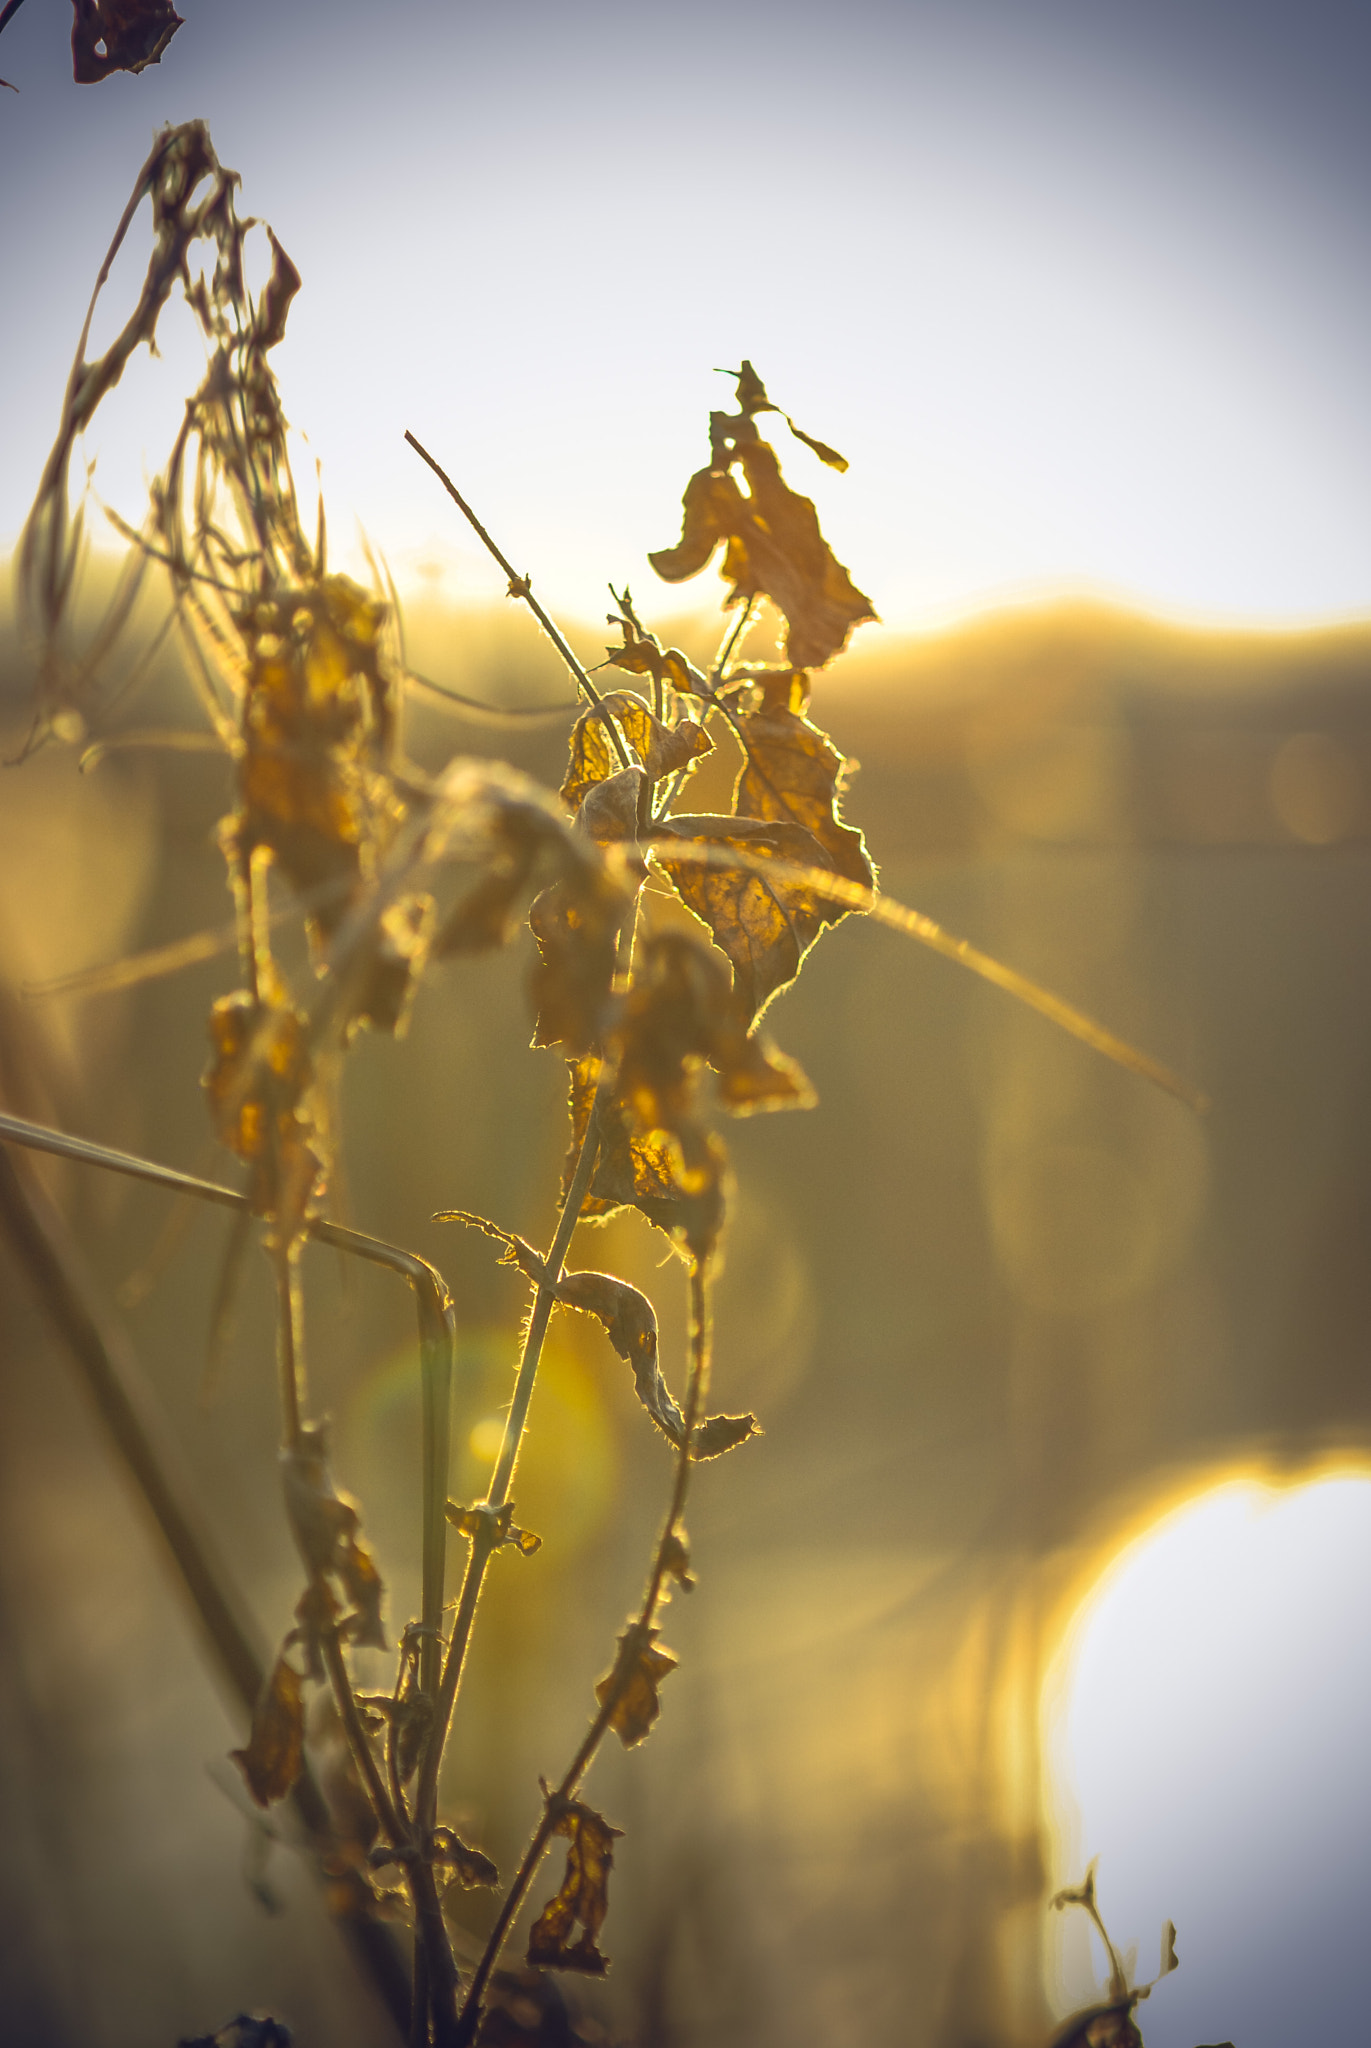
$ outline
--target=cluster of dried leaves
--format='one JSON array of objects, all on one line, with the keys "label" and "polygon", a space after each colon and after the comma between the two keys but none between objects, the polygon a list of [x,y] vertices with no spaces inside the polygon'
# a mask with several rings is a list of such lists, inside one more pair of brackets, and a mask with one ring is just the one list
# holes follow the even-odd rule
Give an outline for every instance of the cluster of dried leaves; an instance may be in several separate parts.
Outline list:
[{"label": "cluster of dried leaves", "polygon": [[[659,1685],[677,1661],[658,1641],[662,1603],[694,1585],[682,1516],[692,1467],[753,1437],[752,1415],[707,1415],[708,1276],[729,1205],[727,1155],[712,1116],[808,1106],[814,1093],[759,1020],[845,905],[823,895],[826,876],[870,890],[875,879],[860,833],[841,817],[845,761],[808,714],[809,677],[873,611],[824,543],[812,503],[790,490],[755,421],[774,407],[749,363],[737,375],[737,411],[710,416],[710,463],[687,483],[682,544],[651,559],[668,581],[695,573],[721,544],[731,630],[708,676],[644,628],[624,590],[606,663],[633,680],[601,696],[577,665],[586,707],[572,723],[566,777],[556,797],[498,764],[459,758],[435,778],[407,763],[400,740],[403,685],[392,604],[328,570],[323,517],[306,533],[289,464],[287,424],[271,362],[301,280],[274,236],[264,284],[250,288],[249,231],[202,123],[159,136],[103,265],[97,294],[143,200],[151,203],[153,255],[134,311],[103,355],[88,362],[89,314],[68,383],[59,433],[21,547],[21,577],[42,658],[29,746],[81,736],[108,716],[107,656],[150,572],[164,576],[207,724],[234,765],[235,803],[218,828],[236,915],[241,984],[213,1004],[205,1091],[217,1135],[239,1162],[278,1280],[284,1505],[304,1576],[299,1600],[236,1762],[259,1805],[285,1797],[320,1739],[309,1688],[326,1686],[350,1824],[339,1852],[371,1874],[379,1910],[394,1903],[380,1873],[399,1870],[416,1932],[416,2039],[472,2039],[502,1938],[553,1836],[568,1843],[564,1882],[533,1922],[530,1963],[598,1974],[615,1828],[576,1794],[603,1735],[638,1744],[660,1714]],[[436,1820],[437,1774],[486,1564],[501,1549],[533,1554],[539,1538],[514,1526],[510,1488],[521,1423],[513,1423],[486,1501],[445,1511],[469,1547],[457,1621],[438,1655],[442,1605],[403,1631],[392,1692],[359,1692],[350,1653],[385,1649],[384,1588],[353,1503],[333,1481],[323,1425],[310,1417],[298,1255],[328,1202],[340,1062],[360,1029],[401,1032],[425,971],[506,943],[528,920],[533,1043],[567,1060],[571,1127],[558,1239],[546,1257],[503,1226],[453,1211],[495,1237],[534,1291],[535,1326],[557,1307],[596,1317],[672,1455],[672,1495],[643,1600],[600,1683],[589,1735],[555,1787],[463,2006],[441,1912],[443,1890],[498,1882],[493,1864]],[[203,333],[207,366],[137,530],[114,599],[94,636],[77,645],[71,615],[84,534],[68,481],[79,439],[178,289]],[[666,1385],[653,1304],[621,1278],[563,1265],[575,1221],[636,1206],[685,1258],[691,1280],[691,1369],[684,1401]],[[689,809],[693,771],[722,744],[740,758],[727,812]],[[781,618],[781,660],[756,667],[734,658],[765,600]],[[273,937],[293,915],[307,924],[311,972],[291,979]],[[521,1374],[530,1384],[541,1337],[527,1340]],[[824,462],[844,467],[831,448],[800,435]]]},{"label": "cluster of dried leaves", "polygon": [[[616,596],[606,663],[631,681],[602,695],[559,638],[586,704],[571,724],[567,773],[556,796],[502,765],[459,757],[433,777],[406,761],[401,734],[404,683],[393,604],[327,568],[324,519],[304,530],[272,359],[301,279],[268,228],[266,281],[250,288],[249,233],[202,123],[159,136],[100,271],[97,296],[142,201],[151,203],[153,254],[136,308],[103,356],[87,362],[88,314],[54,446],[21,547],[21,580],[40,649],[40,682],[28,746],[82,735],[110,712],[106,658],[150,572],[164,576],[209,733],[234,764],[234,804],[218,828],[235,909],[240,984],[213,1005],[205,1091],[217,1135],[239,1162],[277,1279],[284,1510],[300,1561],[303,1587],[237,1761],[258,1804],[280,1801],[300,1779],[309,1749],[331,1748],[340,1858],[369,1885],[377,1912],[405,1911],[415,1928],[415,2043],[473,2041],[503,1943],[554,1837],[567,1841],[565,1877],[531,1927],[530,1965],[598,1974],[616,1829],[578,1795],[602,1738],[640,1743],[660,1714],[659,1686],[677,1661],[658,1641],[664,1602],[694,1585],[683,1515],[694,1467],[754,1437],[755,1417],[708,1413],[710,1272],[728,1213],[730,1170],[714,1116],[808,1107],[814,1091],[761,1021],[825,929],[855,908],[882,910],[862,834],[842,816],[847,763],[809,713],[812,678],[874,612],[823,539],[814,505],[791,489],[757,420],[775,413],[823,464],[847,467],[835,451],[793,426],[746,360],[736,374],[736,410],[710,414],[708,462],[686,484],[681,542],[648,558],[667,582],[695,575],[721,547],[728,630],[708,674],[643,627],[627,590]],[[533,1043],[567,1062],[570,1130],[557,1233],[546,1255],[508,1228],[458,1209],[443,1213],[488,1233],[534,1297],[507,1427],[485,1500],[446,1502],[446,1380],[432,1382],[425,1447],[424,1613],[402,1631],[391,1692],[360,1692],[351,1653],[386,1648],[383,1583],[352,1502],[332,1478],[323,1425],[310,1416],[299,1256],[328,1204],[340,1063],[362,1029],[400,1034],[427,971],[505,945],[528,922]],[[514,1525],[511,1487],[543,1335],[557,1307],[597,1318],[671,1453],[671,1494],[642,1597],[598,1686],[590,1726],[542,1811],[477,1969],[461,1983],[442,1911],[462,1889],[499,1883],[493,1863],[437,1820],[438,1777],[487,1568],[497,1552],[535,1553],[539,1537]],[[207,365],[138,528],[114,599],[92,640],[76,645],[71,614],[83,538],[68,479],[79,439],[178,289],[203,333]],[[576,1223],[634,1207],[667,1238],[688,1269],[690,1365],[683,1399],[666,1385],[653,1304],[622,1278],[564,1266]],[[693,777],[721,747],[738,759],[728,809],[691,809]],[[455,1617],[444,1635],[444,1520],[468,1546]],[[310,969],[290,976],[273,939],[292,920],[308,930]],[[151,8],[103,0],[105,37],[146,19]],[[749,659],[749,632],[772,608],[778,658]],[[550,620],[509,567],[512,594]]]}]

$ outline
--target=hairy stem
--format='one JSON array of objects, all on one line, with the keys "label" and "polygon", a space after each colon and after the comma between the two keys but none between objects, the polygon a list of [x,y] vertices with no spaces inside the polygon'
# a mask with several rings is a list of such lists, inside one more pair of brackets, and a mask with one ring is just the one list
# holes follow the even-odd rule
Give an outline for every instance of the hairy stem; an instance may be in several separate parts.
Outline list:
[{"label": "hairy stem", "polygon": [[621,1649],[605,1697],[557,1788],[545,1796],[544,1810],[520,1864],[472,1978],[461,2013],[458,2034],[459,2048],[469,2048],[479,2026],[485,1989],[555,1830],[557,1819],[577,1791],[608,1730],[635,1668],[637,1647],[647,1643],[655,1618],[690,1486],[692,1436],[709,1390],[712,1327],[707,1262],[695,1259],[690,1268],[690,1364],[681,1443],[676,1461],[670,1502],[656,1550],[641,1610]]},{"label": "hairy stem", "polygon": [[426,1745],[415,1796],[415,1811],[420,1828],[431,1828],[436,1812],[437,1778],[487,1566],[499,1541],[495,1515],[507,1502],[543,1344],[562,1267],[592,1177],[599,1148],[598,1115],[592,1109],[577,1166],[546,1261],[549,1282],[538,1289],[523,1346],[514,1394],[486,1503],[494,1512],[483,1518],[473,1534],[441,1680],[434,1723]]},{"label": "hairy stem", "polygon": [[277,1291],[277,1341],[283,1440],[286,1449],[296,1449],[300,1443],[304,1394],[303,1320],[297,1249],[284,1242],[273,1247],[272,1255]]},{"label": "hairy stem", "polygon": [[[557,626],[533,593],[530,578],[518,574],[445,471],[409,430],[403,437],[434,473],[507,577],[510,595],[524,599],[563,659],[588,702],[598,708],[603,699]],[[611,719],[606,716],[605,721],[622,766],[626,768],[631,765],[625,746]]]},{"label": "hairy stem", "polygon": [[751,622],[755,607],[756,598],[750,598],[742,608],[736,621],[725,636],[711,671],[710,681],[715,691],[723,681],[729,660]]}]

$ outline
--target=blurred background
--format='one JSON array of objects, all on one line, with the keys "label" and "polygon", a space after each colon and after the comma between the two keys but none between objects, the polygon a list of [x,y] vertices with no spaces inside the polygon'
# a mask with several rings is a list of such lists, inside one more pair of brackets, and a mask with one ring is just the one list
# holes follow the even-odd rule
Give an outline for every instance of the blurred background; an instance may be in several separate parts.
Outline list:
[{"label": "blurred background", "polygon": [[[699,1590],[674,1604],[665,1640],[681,1659],[645,1750],[597,1763],[592,1796],[624,1830],[606,1938],[616,1968],[590,2009],[627,2040],[1028,2043],[1101,1982],[1100,1957],[1044,1901],[1098,1852],[1105,1916],[1150,1976],[1162,1918],[1179,1922],[1182,1969],[1144,2010],[1148,2042],[1287,2041],[1300,2014],[1352,2011],[1370,1779],[1358,1730],[1367,1704],[1366,1232],[1371,1186],[1365,1059],[1371,944],[1363,911],[1371,805],[1366,628],[1294,636],[1202,634],[1082,605],[999,616],[849,658],[820,688],[814,712],[862,762],[847,806],[882,859],[883,886],[1095,1012],[1212,1094],[1203,1119],[897,935],[852,919],[830,934],[769,1019],[820,1090],[817,1111],[728,1127],[740,1188],[718,1300],[718,1403],[757,1410],[767,1434],[701,1475],[689,1517]],[[144,1519],[23,1274],[4,1266],[3,1693],[5,2000],[16,2040],[144,2044],[267,2006],[315,2040],[382,2041],[302,1868],[249,1820],[224,1753],[240,1735]],[[207,1005],[234,975],[224,958],[119,994],[35,995],[58,976],[219,924],[225,899],[211,828],[228,795],[216,758],[116,753],[86,775],[52,747],[4,781],[6,1084],[14,1106],[109,1143],[220,1177],[199,1095]],[[460,1202],[544,1242],[564,1133],[561,1062],[526,1050],[528,934],[505,955],[435,978],[402,1045],[362,1040],[345,1070],[343,1213],[432,1257],[454,1284],[462,1333],[453,1494],[478,1494],[515,1356],[523,1285],[432,1211]],[[537,1808],[537,1777],[568,1755],[643,1569],[670,1464],[594,1326],[561,1318],[539,1388],[517,1507],[546,1545],[493,1583],[444,1797],[459,1825],[508,1867]],[[250,1256],[233,1340],[212,1379],[204,1360],[226,1224],[85,1168],[48,1163],[43,1174],[131,1335],[207,1523],[269,1641],[288,1624],[297,1575],[278,1505],[269,1274]],[[416,1604],[418,1380],[411,1306],[400,1283],[313,1250],[306,1268],[316,1403],[332,1417],[339,1479],[361,1499],[398,1621]],[[563,686],[531,621],[426,612],[409,622],[415,663],[490,702],[544,703]],[[683,1364],[682,1279],[644,1225],[587,1231],[576,1260],[625,1272],[658,1300],[669,1374]],[[416,758],[497,747],[555,781],[565,742],[556,722],[531,739],[431,706],[410,720]]]},{"label": "blurred background", "polygon": [[[643,1752],[598,1762],[591,1797],[623,1828],[605,1940],[615,1971],[585,2007],[625,2041],[1019,2048],[1103,1984],[1100,1951],[1046,1899],[1097,1854],[1104,1917],[1148,1978],[1170,1915],[1182,1966],[1140,2011],[1149,2048],[1266,2047],[1355,2027],[1371,1832],[1368,1337],[1371,696],[1366,11],[1349,5],[975,0],[788,6],[451,5],[196,6],[155,72],[73,87],[65,7],[28,0],[0,40],[0,266],[10,307],[0,384],[0,550],[12,550],[47,452],[92,279],[155,127],[199,115],[306,278],[278,361],[304,480],[321,463],[337,562],[366,576],[359,520],[396,575],[415,668],[496,706],[560,700],[564,679],[400,436],[415,429],[596,660],[603,581],[630,579],[648,622],[699,654],[717,628],[651,602],[643,550],[670,543],[722,365],[750,355],[783,405],[853,461],[838,479],[781,439],[788,473],[883,618],[817,686],[814,715],[862,765],[849,796],[890,892],[1090,1010],[1212,1096],[1202,1120],[894,934],[847,920],[770,1018],[820,1091],[815,1113],[728,1129],[740,1187],[719,1304],[720,1404],[756,1407],[767,1434],[703,1476],[689,1518],[700,1589],[671,1610],[663,1720]],[[341,2048],[390,2038],[301,1864],[246,1815],[226,1753],[242,1733],[140,1510],[22,1269],[0,1262],[0,2035],[18,2042],[145,2048],[262,2008]],[[206,1009],[233,977],[224,958],[119,993],[42,995],[55,979],[221,924],[224,766],[208,756],[117,753],[87,775],[55,747],[0,777],[0,961],[6,1106],[191,1170],[221,1175],[199,1099]],[[527,936],[505,956],[434,980],[401,1047],[364,1041],[347,1066],[345,1213],[433,1257],[455,1286],[462,1332],[454,1492],[479,1491],[524,1308],[520,1285],[431,1211],[460,1203],[545,1241],[563,1138],[560,1062],[525,1051]],[[582,1722],[640,1575],[669,1475],[618,1364],[590,1327],[555,1325],[517,1504],[546,1547],[493,1586],[444,1797],[452,1817],[508,1868]],[[39,1169],[137,1358],[202,1514],[267,1643],[286,1626],[297,1589],[276,1484],[269,1300],[253,1256],[223,1363],[204,1363],[225,1225],[89,1170]],[[402,1619],[417,1598],[413,1310],[398,1282],[312,1252],[307,1279],[317,1393]],[[136,521],[200,363],[171,307],[159,362],[132,366],[91,443],[98,587],[102,499]],[[566,726],[472,722],[424,700],[407,733],[416,759],[489,751],[559,780]],[[683,1312],[650,1233],[623,1222],[576,1250],[651,1287],[678,1376]],[[6,610],[0,659],[6,753],[22,731],[30,651]],[[133,300],[147,251],[135,228],[92,330],[101,347]],[[138,725],[186,715],[171,652],[125,714]]]}]

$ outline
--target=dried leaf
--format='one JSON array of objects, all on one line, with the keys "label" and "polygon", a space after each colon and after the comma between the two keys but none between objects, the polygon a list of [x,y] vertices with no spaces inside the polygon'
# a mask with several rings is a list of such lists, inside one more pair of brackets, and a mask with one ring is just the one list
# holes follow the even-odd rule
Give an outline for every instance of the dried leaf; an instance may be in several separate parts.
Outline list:
[{"label": "dried leaf", "polygon": [[1053,2036],[1050,2048],[1144,2048],[1143,2039],[1133,2019],[1131,2000],[1125,2000],[1092,2006],[1070,2017]]},{"label": "dried leaf", "polygon": [[304,1709],[301,1677],[282,1654],[276,1661],[254,1707],[248,1747],[231,1752],[231,1760],[239,1766],[255,1804],[264,1808],[285,1797],[300,1777],[304,1767]]},{"label": "dried leaf", "polygon": [[576,721],[569,744],[569,765],[560,793],[569,810],[576,811],[593,785],[603,782],[623,768],[608,732],[610,718],[652,783],[712,751],[712,741],[702,725],[688,718],[669,724],[657,718],[649,704],[628,690],[605,693],[598,706],[585,711]]},{"label": "dried leaf", "polygon": [[1175,1948],[1176,1930],[1174,1923],[1168,1919],[1164,1924],[1162,1940],[1161,1965],[1158,1977],[1155,1981],[1159,1981],[1179,1967],[1179,1959]]},{"label": "dried leaf", "polygon": [[[869,600],[855,587],[824,541],[813,502],[791,491],[783,481],[775,451],[759,437],[749,416],[711,415],[712,465],[692,476],[684,494],[682,538],[675,548],[648,554],[654,570],[668,582],[680,582],[701,571],[721,540],[727,543],[721,574],[732,587],[725,604],[732,606],[765,595],[787,619],[786,658],[796,668],[821,667],[842,649],[853,626],[876,617]],[[732,464],[740,465],[749,488],[745,494],[732,476]]]},{"label": "dried leaf", "polygon": [[693,1591],[698,1581],[691,1571],[689,1550],[684,1530],[678,1527],[668,1532],[663,1545],[663,1563],[665,1574],[676,1581],[682,1591],[688,1593]]},{"label": "dried leaf", "polygon": [[[390,772],[397,682],[384,660],[384,635],[389,609],[344,576],[330,576],[311,585],[256,597],[234,619],[243,644],[239,839],[243,848],[267,847],[297,890],[318,892],[329,883],[338,885],[315,914],[325,936],[342,922],[357,884],[369,878],[406,813]],[[284,323],[284,305],[265,313],[267,323]]]},{"label": "dried leaf", "polygon": [[875,879],[861,832],[845,823],[839,812],[848,765],[821,730],[795,711],[794,676],[784,670],[760,692],[760,709],[728,713],[746,756],[734,789],[734,817],[675,815],[658,826],[657,857],[684,902],[704,922],[734,968],[734,990],[751,1019],[761,1014],[772,997],[792,980],[822,929],[847,913],[818,890],[787,878],[773,879],[754,871],[670,860],[670,839],[699,840],[745,852],[751,862],[772,857],[800,867],[828,869],[863,888],[873,888]]},{"label": "dried leaf", "polygon": [[822,845],[803,826],[745,818],[674,816],[661,822],[656,846],[658,861],[684,903],[703,922],[733,968],[733,990],[748,1021],[758,1018],[773,996],[795,979],[805,956],[825,926],[842,913],[814,891],[787,879],[772,879],[752,868],[673,862],[667,849],[674,838],[741,850],[752,860],[775,858],[803,867],[827,867],[831,864]]},{"label": "dried leaf", "polygon": [[532,1043],[537,1049],[562,1044],[578,1057],[588,1053],[599,1040],[614,977],[618,931],[628,908],[623,894],[600,870],[591,870],[554,884],[535,899],[528,916],[540,956],[529,977],[530,996],[536,1019]]},{"label": "dried leaf", "polygon": [[[559,1892],[546,1904],[530,1931],[527,1960],[536,1967],[574,1970],[593,1975],[604,1975],[610,1966],[595,1942],[608,1909],[607,1886],[613,1859],[613,1841],[623,1833],[582,1802],[562,1802],[555,1823],[555,1832],[569,1839],[565,1874]],[[583,1931],[574,1944],[570,1938],[578,1921]]]},{"label": "dried leaf", "polygon": [[328,1466],[325,1424],[315,1423],[302,1426],[296,1445],[281,1452],[284,1502],[295,1541],[309,1572],[338,1580],[356,1610],[342,1625],[359,1646],[385,1649],[386,1642],[379,1612],[385,1588],[368,1550],[358,1537],[359,1515],[355,1503],[337,1491]]},{"label": "dried leaf", "polygon": [[699,697],[708,696],[708,682],[678,647],[663,649],[656,637],[643,629],[632,615],[628,609],[618,619],[611,617],[610,623],[621,625],[625,642],[620,648],[606,647],[608,662],[632,674],[650,676],[663,692],[669,689]]},{"label": "dried leaf", "polygon": [[338,1573],[355,1610],[348,1626],[349,1637],[357,1647],[384,1650],[388,1647],[381,1616],[384,1585],[369,1551],[355,1536],[344,1548],[338,1564]]},{"label": "dried leaf", "polygon": [[761,1432],[755,1417],[749,1414],[740,1416],[719,1415],[707,1418],[697,1425],[692,1444],[692,1457],[698,1462],[708,1461],[742,1444]]},{"label": "dried leaf", "polygon": [[453,1882],[461,1889],[493,1888],[500,1884],[498,1868],[488,1855],[465,1844],[449,1826],[439,1825],[432,1830],[434,1862],[453,1872]]},{"label": "dried leaf", "polygon": [[298,1237],[324,1186],[326,1149],[308,1042],[308,1019],[276,989],[268,989],[259,1001],[243,990],[218,1000],[210,1011],[209,1030],[214,1055],[202,1078],[219,1140],[252,1168],[248,1194],[256,1212],[271,1219],[273,1238],[288,1245]]},{"label": "dried leaf", "polygon": [[[536,1533],[513,1525],[514,1502],[508,1501],[498,1510],[485,1503],[469,1506],[449,1500],[444,1509],[446,1520],[469,1540],[473,1539],[481,1528],[493,1525],[497,1546],[515,1546],[523,1556],[534,1555],[542,1546],[542,1539]],[[447,1220],[478,1221],[455,1212],[443,1212]],[[489,1234],[502,1236],[491,1228]]]},{"label": "dried leaf", "polygon": [[761,412],[772,411],[780,413],[793,435],[807,445],[826,465],[845,473],[849,466],[847,460],[834,449],[798,428],[791,417],[769,399],[763,383],[749,360],[744,358],[738,376],[736,396],[740,411],[750,418]]},{"label": "dried leaf", "polygon": [[[675,1447],[681,1447],[685,1419],[660,1371],[658,1323],[651,1303],[638,1289],[616,1277],[586,1269],[564,1273],[553,1294],[559,1305],[594,1315],[601,1321],[616,1353],[632,1367],[638,1397],[651,1419]],[[536,1286],[547,1286],[551,1277],[543,1259],[521,1238],[470,1212],[444,1211],[434,1219],[464,1222],[505,1245],[504,1262],[517,1265]],[[697,1424],[691,1453],[698,1460],[717,1456],[759,1431],[754,1416],[715,1416]],[[492,1511],[483,1507],[468,1508],[450,1501],[446,1509],[447,1520],[464,1534],[473,1535],[481,1518]],[[500,1511],[505,1519],[506,1540],[527,1542],[527,1532],[509,1530],[509,1506]]]},{"label": "dried leaf", "polygon": [[736,816],[796,824],[808,830],[821,845],[834,871],[863,888],[874,887],[874,874],[861,831],[843,822],[840,805],[852,766],[833,745],[827,735],[806,718],[774,701],[757,710],[736,714],[736,731],[746,757],[733,794]]},{"label": "dried leaf", "polygon": [[72,33],[73,75],[76,83],[98,82],[116,72],[139,73],[159,60],[183,20],[167,0],[73,0],[74,14]]},{"label": "dried leaf", "polygon": [[621,1637],[615,1667],[596,1685],[596,1696],[603,1707],[613,1702],[608,1724],[627,1749],[645,1738],[661,1712],[657,1685],[678,1664],[675,1656],[655,1646],[656,1629],[645,1629],[633,1622]]}]

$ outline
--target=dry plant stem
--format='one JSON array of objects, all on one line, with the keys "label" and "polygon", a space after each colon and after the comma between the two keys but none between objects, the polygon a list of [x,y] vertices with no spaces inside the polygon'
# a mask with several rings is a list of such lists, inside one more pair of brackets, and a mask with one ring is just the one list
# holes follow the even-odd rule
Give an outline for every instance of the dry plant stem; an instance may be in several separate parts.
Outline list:
[{"label": "dry plant stem", "polygon": [[482,1519],[473,1536],[442,1676],[433,1728],[425,1749],[415,1796],[415,1815],[421,1830],[431,1829],[435,1818],[438,1773],[460,1682],[485,1573],[498,1540],[495,1517],[508,1499],[541,1353],[555,1299],[555,1289],[591,1180],[599,1148],[598,1114],[592,1110],[575,1172],[546,1262],[550,1284],[538,1288],[521,1355],[515,1388],[486,1504],[493,1512]]},{"label": "dry plant stem", "polygon": [[[634,1668],[634,1655],[621,1649],[613,1675],[614,1680],[557,1788],[545,1797],[545,1808],[520,1864],[475,1971],[460,2015],[458,2048],[470,2048],[479,2025],[485,1988],[553,1835],[560,1812],[575,1795],[602,1742]],[[640,1613],[626,1640],[632,1647],[646,1642],[662,1595],[672,1540],[677,1536],[689,1489],[693,1432],[708,1393],[712,1334],[709,1281],[706,1261],[692,1260],[690,1270],[690,1364],[681,1444],[678,1452],[671,1497]]]},{"label": "dry plant stem", "polygon": [[[410,431],[406,430],[404,438],[433,471],[509,580],[509,593],[525,601],[563,659],[590,704],[599,708],[603,701],[582,665],[551,618],[533,594],[529,577],[518,574],[444,470]],[[632,765],[623,741],[611,719],[604,721],[623,768]]]},{"label": "dry plant stem", "polygon": [[272,1253],[277,1292],[277,1337],[284,1444],[287,1449],[297,1449],[300,1440],[304,1387],[302,1331],[302,1311],[297,1248],[286,1243],[274,1247]]},{"label": "dry plant stem", "polygon": [[716,692],[725,678],[725,672],[734,651],[741,640],[752,620],[756,602],[754,598],[747,601],[723,642],[713,667],[710,680]]},{"label": "dry plant stem", "polygon": [[[0,1150],[0,1226],[76,1362],[100,1416],[158,1530],[203,1629],[219,1675],[244,1715],[250,1715],[266,1677],[267,1659],[246,1606],[193,1507],[193,1490],[141,1384],[136,1361],[118,1326],[107,1321],[66,1240],[65,1228],[39,1189],[18,1173],[8,1156]],[[409,1991],[388,1931],[365,1914],[364,1886],[357,1883],[356,1907],[336,1922],[361,1971],[398,2026],[402,2024]],[[291,1794],[296,1813],[311,1843],[321,1848],[332,1840],[332,1825],[319,1789],[308,1769]],[[29,1142],[21,1119],[0,1118],[0,1137]]]}]

